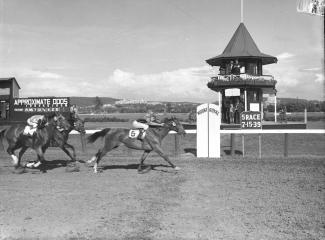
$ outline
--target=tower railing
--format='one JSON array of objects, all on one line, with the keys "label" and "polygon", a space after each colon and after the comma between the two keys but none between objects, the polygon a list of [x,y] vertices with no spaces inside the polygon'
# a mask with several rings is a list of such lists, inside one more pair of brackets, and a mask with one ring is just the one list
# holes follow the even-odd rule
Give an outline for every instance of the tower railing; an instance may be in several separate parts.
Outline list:
[{"label": "tower railing", "polygon": [[258,80],[269,81],[273,81],[274,79],[275,78],[271,75],[253,75],[245,73],[238,75],[228,74],[230,75],[222,75],[220,74],[211,78],[213,80],[229,81],[238,80]]}]

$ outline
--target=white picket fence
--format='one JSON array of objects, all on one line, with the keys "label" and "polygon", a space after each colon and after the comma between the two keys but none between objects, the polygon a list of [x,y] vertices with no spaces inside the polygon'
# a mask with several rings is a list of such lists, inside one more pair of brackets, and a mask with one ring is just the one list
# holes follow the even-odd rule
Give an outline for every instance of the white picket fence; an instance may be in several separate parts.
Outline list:
[{"label": "white picket fence", "polygon": [[[262,158],[262,146],[261,142],[263,134],[284,134],[284,156],[287,157],[288,155],[288,144],[289,146],[288,135],[291,134],[321,134],[325,135],[325,129],[264,129],[266,130],[258,129],[229,129],[225,130],[220,130],[220,134],[231,134],[231,155],[233,155],[235,150],[234,137],[236,135],[240,135],[242,138],[242,149],[243,157],[245,154],[245,134],[259,134],[259,143],[258,147],[259,157]],[[180,147],[179,144],[179,140],[176,134],[175,137],[175,155],[178,156]],[[196,129],[191,130],[186,130],[186,134],[196,134]],[[86,130],[86,134],[92,134],[101,130]],[[76,131],[73,131],[69,134],[80,134]],[[174,134],[177,132],[172,131],[168,134]]]},{"label": "white picket fence", "polygon": [[[220,130],[221,135],[222,134],[270,134],[289,133],[294,134],[292,133],[303,134],[325,134],[325,129],[271,129],[267,129],[263,130],[261,129],[255,130],[257,129],[247,130],[249,129],[243,130],[229,129],[227,130]],[[86,130],[86,134],[92,134],[101,130]],[[195,129],[193,130],[185,130],[187,134],[196,134],[196,130]],[[80,134],[76,131],[73,131],[69,134]],[[177,132],[171,131],[170,130],[169,134],[174,134]]]}]

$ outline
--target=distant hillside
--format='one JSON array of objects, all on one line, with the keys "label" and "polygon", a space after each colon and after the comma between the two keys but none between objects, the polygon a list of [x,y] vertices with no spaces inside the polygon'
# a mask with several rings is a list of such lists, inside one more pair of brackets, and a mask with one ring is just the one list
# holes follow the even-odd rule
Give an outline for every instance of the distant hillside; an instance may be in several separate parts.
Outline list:
[{"label": "distant hillside", "polygon": [[[308,100],[300,98],[280,98],[278,97],[277,99],[277,103],[280,104],[307,104],[309,102],[319,102],[321,101],[313,100]],[[271,101],[270,99],[270,102],[274,103],[274,101],[273,97]],[[268,98],[262,98],[265,100]]]},{"label": "distant hillside", "polygon": [[[96,101],[95,102],[96,97],[70,97],[70,100],[71,104],[75,104],[79,107],[83,107],[95,105]],[[102,103],[105,104],[114,104],[116,100],[117,101],[120,99],[118,99],[107,97],[99,97]]]},{"label": "distant hillside", "polygon": [[[79,107],[81,107],[92,106],[96,104],[96,100],[95,102],[96,97],[70,97],[71,104],[75,104]],[[305,99],[289,98],[277,98],[277,102],[281,104],[305,104],[309,102],[310,101]],[[108,97],[99,97],[102,103],[105,104],[113,104],[117,101],[122,100]],[[187,104],[195,104],[192,102],[172,102],[162,101],[158,102],[157,100],[157,103],[161,103],[165,104],[167,103],[182,104],[186,105]],[[149,104],[154,102],[156,101],[148,101]],[[217,104],[217,100],[215,103]]]},{"label": "distant hillside", "polygon": [[295,98],[279,98],[278,97],[277,102],[284,104],[298,104],[296,103],[301,104],[305,104],[309,102],[310,101],[314,102],[312,101],[314,100],[310,100]]}]

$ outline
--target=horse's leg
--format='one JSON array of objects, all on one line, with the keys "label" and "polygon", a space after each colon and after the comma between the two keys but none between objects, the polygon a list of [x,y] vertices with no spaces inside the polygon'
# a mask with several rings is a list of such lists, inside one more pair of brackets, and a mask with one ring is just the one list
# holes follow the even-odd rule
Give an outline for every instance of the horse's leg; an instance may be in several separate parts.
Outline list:
[{"label": "horse's leg", "polygon": [[[75,150],[73,146],[67,143],[66,143],[61,146],[60,147],[71,159],[72,162],[75,162],[76,160],[76,155]],[[71,148],[73,152],[73,155],[71,155],[71,154],[67,149],[67,148]]]},{"label": "horse's leg", "polygon": [[180,170],[180,168],[176,166],[170,161],[168,156],[166,156],[168,155],[164,153],[162,149],[159,145],[152,145],[153,150],[161,156],[164,160],[170,164],[170,166],[176,170]]},{"label": "horse's leg", "polygon": [[93,168],[94,168],[94,173],[97,173],[98,171],[98,166],[99,162],[102,158],[102,157],[106,155],[106,153],[113,149],[115,147],[109,148],[107,150],[106,145],[106,143],[103,148],[97,152],[96,157],[96,161]]},{"label": "horse's leg", "polygon": [[19,152],[18,163],[18,167],[20,165],[21,159],[23,155],[26,151],[26,150],[29,148],[25,146],[23,147],[22,147],[21,151]]},{"label": "horse's leg", "polygon": [[96,159],[94,166],[93,165],[94,173],[98,173],[98,164],[100,160],[101,152],[101,150],[98,150],[97,154],[95,156],[95,161]]},{"label": "horse's leg", "polygon": [[[60,148],[72,159],[68,161],[66,167],[66,172],[79,172],[79,167],[76,163],[76,155],[75,150],[73,146],[67,143],[64,143]],[[71,155],[70,151],[67,150],[67,147],[72,149],[73,153],[73,155]]]},{"label": "horse's leg", "polygon": [[9,143],[9,145],[7,149],[7,152],[11,157],[13,161],[13,164],[15,168],[19,167],[19,159],[14,153],[15,150],[19,148],[20,147],[15,145],[17,144]]},{"label": "horse's leg", "polygon": [[[98,173],[98,164],[102,156],[105,156],[102,153],[102,152],[105,147],[104,145],[103,149],[99,149],[98,151],[91,159],[87,161],[87,163],[91,163],[95,161],[95,163],[93,167],[94,171],[94,173]],[[106,151],[105,155],[107,153]]]},{"label": "horse's leg", "polygon": [[107,153],[113,149],[118,147],[120,142],[116,139],[108,139],[110,138],[106,136],[104,146],[100,149],[98,151],[95,156],[94,155],[91,159],[87,161],[87,163],[91,163],[95,161],[94,168],[94,173],[97,173],[98,171],[98,166],[99,162],[105,155]]},{"label": "horse's leg", "polygon": [[38,147],[34,149],[36,151],[37,155],[39,161],[35,164],[34,163],[34,167],[39,167],[40,171],[44,172],[45,174],[46,170],[44,165],[45,160],[44,158],[44,154],[43,150],[41,146]]},{"label": "horse's leg", "polygon": [[138,172],[142,172],[143,163],[148,155],[151,151],[147,151],[145,150],[141,157],[141,159],[140,163],[138,167]]},{"label": "horse's leg", "polygon": [[94,171],[94,173],[97,173],[98,172],[98,168],[96,167],[98,167],[98,163],[100,160],[101,153],[101,149],[99,149],[97,153],[89,160],[88,159],[87,163],[91,163],[95,161],[95,163],[93,167]]},{"label": "horse's leg", "polygon": [[[106,139],[103,148],[99,150],[98,151],[95,156],[94,156],[87,162],[90,163],[94,161],[95,161],[94,168],[93,166],[94,172],[95,173],[99,172],[98,171],[98,166],[99,162],[104,155],[106,155],[106,153],[119,146],[116,142],[112,140],[108,141],[108,139]],[[115,142],[115,144],[112,143]]]}]

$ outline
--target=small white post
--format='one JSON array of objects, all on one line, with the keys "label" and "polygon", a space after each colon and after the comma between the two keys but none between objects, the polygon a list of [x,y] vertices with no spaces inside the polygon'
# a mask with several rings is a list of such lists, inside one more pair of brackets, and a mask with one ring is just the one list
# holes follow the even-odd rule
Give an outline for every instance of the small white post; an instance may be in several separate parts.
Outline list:
[{"label": "small white post", "polygon": [[244,92],[245,104],[245,111],[247,111],[247,92],[245,88]]},{"label": "small white post", "polygon": [[307,124],[307,110],[305,107],[304,114],[304,123]]},{"label": "small white post", "polygon": [[211,104],[205,103],[207,104],[202,104],[197,107],[197,157],[220,158],[220,126],[221,120],[220,107],[219,105]]}]

